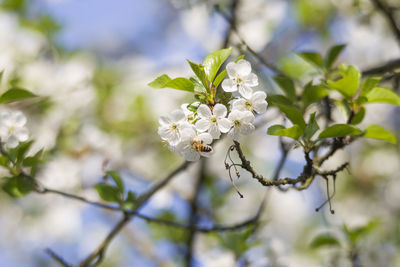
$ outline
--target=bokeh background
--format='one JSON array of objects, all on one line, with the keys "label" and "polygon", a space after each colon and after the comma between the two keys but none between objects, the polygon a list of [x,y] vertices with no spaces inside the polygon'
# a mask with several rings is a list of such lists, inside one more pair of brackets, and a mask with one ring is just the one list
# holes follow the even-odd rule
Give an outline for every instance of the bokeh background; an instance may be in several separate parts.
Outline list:
[{"label": "bokeh background", "polygon": [[[27,114],[32,139],[36,140],[33,151],[45,148],[49,152],[48,160],[39,171],[39,180],[48,187],[78,194],[94,200],[99,199],[92,186],[102,180],[103,166],[120,171],[128,188],[139,194],[181,164],[182,159],[168,150],[157,134],[158,118],[192,99],[184,92],[151,89],[147,84],[163,72],[173,77],[191,75],[186,59],[199,63],[211,52],[224,46],[229,24],[220,12],[231,16],[232,1],[139,0],[2,0],[0,14],[0,69],[4,71],[1,87],[12,82],[44,97],[38,102],[11,105]],[[362,140],[352,144],[329,160],[327,167],[335,167],[348,160],[351,164],[350,172],[342,172],[337,179],[337,194],[333,200],[334,216],[325,208],[318,213],[314,210],[326,199],[325,184],[318,179],[308,190],[282,192],[275,189],[269,190],[260,222],[255,233],[245,229],[231,233],[197,234],[194,246],[194,266],[201,266],[400,266],[400,165],[399,146],[376,141]],[[238,32],[248,45],[293,78],[306,83],[316,72],[294,52],[314,50],[324,54],[331,45],[343,43],[348,45],[338,61],[356,65],[363,70],[400,57],[399,45],[385,17],[369,0],[241,0],[235,10]],[[52,266],[56,264],[44,251],[48,246],[73,263],[77,263],[94,250],[121,215],[58,196],[31,194],[22,199],[13,199],[0,191],[0,266]],[[200,191],[198,224],[207,227],[214,221],[223,224],[233,224],[251,217],[257,210],[266,190],[243,171],[237,184],[245,198],[240,199],[231,185],[222,161],[231,141],[223,140],[215,146],[216,153],[207,164],[207,178]],[[177,229],[151,223],[135,218],[112,243],[101,266],[179,266],[184,264],[185,233]],[[186,222],[190,212],[190,200],[193,195],[199,165],[193,165],[152,198],[141,211],[146,215]],[[272,108],[259,120],[267,122],[255,134],[242,140],[250,159],[260,173],[272,175],[280,157],[279,141],[277,137],[266,135],[266,128],[280,120],[277,111]],[[364,124],[377,123],[400,136],[400,108],[381,104],[369,105]],[[228,41],[236,56],[245,53],[260,81],[259,89],[271,93],[279,90],[271,78],[272,72],[244,49],[236,34],[232,33]],[[298,149],[290,152],[280,176],[296,177],[302,170],[304,163],[302,151]],[[343,226],[353,229],[369,224],[375,226],[362,232],[355,246],[359,252],[357,265],[351,259],[352,248],[347,242]],[[318,233],[330,233],[338,238],[342,245],[312,249],[309,244]],[[397,79],[389,79],[384,85],[400,92]],[[345,121],[340,109],[334,109],[336,121]],[[400,2],[386,1],[400,14]]]}]

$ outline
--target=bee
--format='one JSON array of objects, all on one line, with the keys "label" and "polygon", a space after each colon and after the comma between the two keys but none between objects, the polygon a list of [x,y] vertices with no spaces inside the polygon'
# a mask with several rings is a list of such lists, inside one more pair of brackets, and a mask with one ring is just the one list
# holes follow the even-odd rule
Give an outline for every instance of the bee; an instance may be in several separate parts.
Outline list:
[{"label": "bee", "polygon": [[212,151],[212,147],[203,143],[203,140],[195,140],[194,142],[193,140],[192,147],[193,149],[199,152],[210,152]]}]

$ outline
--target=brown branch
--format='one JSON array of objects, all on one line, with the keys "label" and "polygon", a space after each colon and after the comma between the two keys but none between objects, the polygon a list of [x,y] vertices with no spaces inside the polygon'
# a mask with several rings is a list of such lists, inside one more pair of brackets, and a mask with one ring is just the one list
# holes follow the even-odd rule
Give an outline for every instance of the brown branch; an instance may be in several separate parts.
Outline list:
[{"label": "brown branch", "polygon": [[383,14],[386,18],[387,19],[392,31],[394,34],[396,38],[399,45],[400,45],[400,26],[397,24],[394,13],[394,9],[393,9],[387,5],[387,4],[380,0],[371,0],[375,6],[379,11],[383,13]]},{"label": "brown branch", "polygon": [[383,64],[367,69],[363,71],[362,72],[363,75],[366,76],[377,74],[383,74],[389,72],[393,72],[395,69],[400,68],[400,59],[393,59],[395,60],[391,60]]},{"label": "brown branch", "polygon": [[71,265],[65,261],[62,257],[57,254],[52,250],[49,248],[48,247],[45,251],[48,255],[54,259],[59,265],[66,267],[70,267],[73,265]]},{"label": "brown branch", "polygon": [[224,39],[223,48],[228,47],[231,36],[233,31],[234,31],[233,28],[236,28],[237,14],[237,9],[239,5],[240,0],[232,0],[230,10],[231,18],[231,22],[228,30],[226,34]]}]

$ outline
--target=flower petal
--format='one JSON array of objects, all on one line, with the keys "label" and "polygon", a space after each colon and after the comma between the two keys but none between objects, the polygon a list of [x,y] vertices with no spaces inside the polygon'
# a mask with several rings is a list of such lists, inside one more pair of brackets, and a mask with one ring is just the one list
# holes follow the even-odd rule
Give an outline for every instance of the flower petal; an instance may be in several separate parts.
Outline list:
[{"label": "flower petal", "polygon": [[214,116],[219,117],[225,117],[227,113],[227,109],[225,105],[221,104],[216,104],[213,109],[213,112]]},{"label": "flower petal", "polygon": [[259,102],[253,103],[253,109],[259,114],[265,113],[266,111],[267,105],[268,105],[266,101],[261,101],[263,102]]},{"label": "flower petal", "polygon": [[217,120],[218,125],[219,129],[222,133],[227,133],[230,129],[232,126],[232,122],[226,118],[221,118]]},{"label": "flower petal", "polygon": [[212,143],[213,138],[212,137],[209,133],[202,133],[198,135],[197,138],[198,140],[202,140],[204,144],[208,144],[207,145]]},{"label": "flower petal", "polygon": [[229,137],[236,141],[236,139],[237,141],[240,135],[239,129],[237,127],[233,127],[229,132],[228,135]]},{"label": "flower petal", "polygon": [[176,110],[174,110],[171,114],[171,118],[173,122],[178,122],[182,121],[186,119],[186,117],[183,111],[184,110],[178,109]]},{"label": "flower petal", "polygon": [[253,92],[251,88],[245,85],[240,85],[239,88],[239,92],[244,98],[249,99],[251,98]]},{"label": "flower petal", "polygon": [[241,76],[243,78],[251,73],[251,64],[247,61],[243,59],[240,59],[236,64],[235,69],[239,76]]},{"label": "flower petal", "polygon": [[14,113],[13,116],[15,126],[20,127],[24,126],[27,120],[23,113],[20,111],[18,111]]},{"label": "flower petal", "polygon": [[267,97],[266,93],[263,91],[257,91],[255,92],[254,92],[251,98],[252,103],[253,102],[260,101],[266,101],[266,97]]},{"label": "flower petal", "polygon": [[171,124],[171,119],[169,117],[165,116],[160,116],[159,120],[159,124],[162,126],[165,126]]},{"label": "flower petal", "polygon": [[250,123],[252,123],[253,122],[255,118],[253,113],[249,111],[245,111],[240,115],[242,115],[241,120],[241,122],[245,124]]},{"label": "flower petal", "polygon": [[233,92],[237,91],[237,85],[233,80],[229,79],[225,79],[222,83],[222,89],[226,92]]},{"label": "flower petal", "polygon": [[24,142],[28,140],[29,136],[29,132],[27,128],[23,127],[19,128],[17,128],[14,133],[14,134],[18,139],[20,142]]},{"label": "flower petal", "polygon": [[6,144],[6,147],[10,148],[14,148],[18,146],[19,143],[17,137],[14,135],[10,135],[7,140],[5,146]]},{"label": "flower petal", "polygon": [[215,124],[217,123],[212,123],[212,124],[208,132],[214,140],[215,139],[219,139],[219,138],[221,134],[219,129],[217,125]]},{"label": "flower petal", "polygon": [[258,85],[259,84],[258,82],[258,78],[256,74],[252,73],[251,73],[242,79],[244,79],[244,84],[250,87],[253,87]]},{"label": "flower petal", "polygon": [[232,110],[246,110],[246,104],[245,106],[246,100],[244,98],[240,98],[236,100],[232,103]]},{"label": "flower petal", "polygon": [[226,68],[229,78],[236,78],[238,76],[237,69],[236,65],[238,65],[234,62],[229,62],[226,67]]},{"label": "flower petal", "polygon": [[198,120],[195,125],[196,129],[200,132],[204,132],[208,130],[211,126],[211,124],[210,120],[203,118],[199,120]]},{"label": "flower petal", "polygon": [[209,118],[207,119],[211,118],[212,114],[210,109],[207,105],[203,104],[202,104],[198,107],[197,111],[197,115],[198,114],[200,118]]},{"label": "flower petal", "polygon": [[248,135],[252,133],[255,129],[254,125],[249,123],[243,123],[240,127],[240,133],[244,135]]}]

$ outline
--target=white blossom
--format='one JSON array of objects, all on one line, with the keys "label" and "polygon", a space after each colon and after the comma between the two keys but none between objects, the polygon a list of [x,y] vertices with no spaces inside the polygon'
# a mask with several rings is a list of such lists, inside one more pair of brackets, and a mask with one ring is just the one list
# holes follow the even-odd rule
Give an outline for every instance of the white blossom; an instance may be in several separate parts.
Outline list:
[{"label": "white blossom", "polygon": [[19,142],[23,142],[28,140],[29,136],[28,130],[25,126],[27,119],[21,111],[12,111],[6,110],[0,113],[0,135],[1,141],[5,143],[8,148],[14,148],[18,146]]},{"label": "white blossom", "polygon": [[197,110],[197,113],[200,118],[195,125],[196,128],[199,132],[203,132],[207,131],[211,135],[213,139],[219,139],[221,133],[227,133],[230,129],[232,127],[232,123],[226,118],[227,110],[225,106],[221,104],[216,104],[211,112],[210,108],[206,105],[202,103]]},{"label": "white blossom", "polygon": [[195,130],[191,128],[186,128],[182,130],[181,139],[180,143],[176,147],[178,152],[188,161],[195,161],[199,160],[201,156],[209,157],[212,153],[212,149],[209,145],[213,141],[212,136],[208,133],[203,133],[197,134]]},{"label": "white blossom", "polygon": [[174,151],[173,147],[179,143],[181,135],[181,131],[185,128],[191,127],[189,123],[187,123],[185,114],[184,114],[183,110],[179,109],[172,112],[170,116],[161,116],[159,120],[160,126],[158,129],[158,133],[163,140],[167,141],[170,145],[170,150]]},{"label": "white blossom", "polygon": [[259,114],[265,113],[267,108],[266,93],[262,91],[257,91],[253,93],[251,93],[249,98],[240,98],[236,100],[232,103],[232,109],[247,110],[254,112],[253,111],[257,112]]},{"label": "white blossom", "polygon": [[229,114],[228,118],[232,123],[233,127],[231,129],[228,134],[233,140],[238,140],[240,134],[244,135],[248,135],[252,133],[255,129],[254,125],[252,124],[255,118],[252,112],[245,110],[234,110]]},{"label": "white blossom", "polygon": [[258,77],[253,73],[251,73],[251,66],[249,62],[241,58],[237,63],[233,62],[228,63],[226,68],[229,78],[224,80],[222,84],[223,90],[227,92],[234,92],[238,90],[241,95],[246,98],[250,97],[252,93],[251,87],[258,86]]}]

